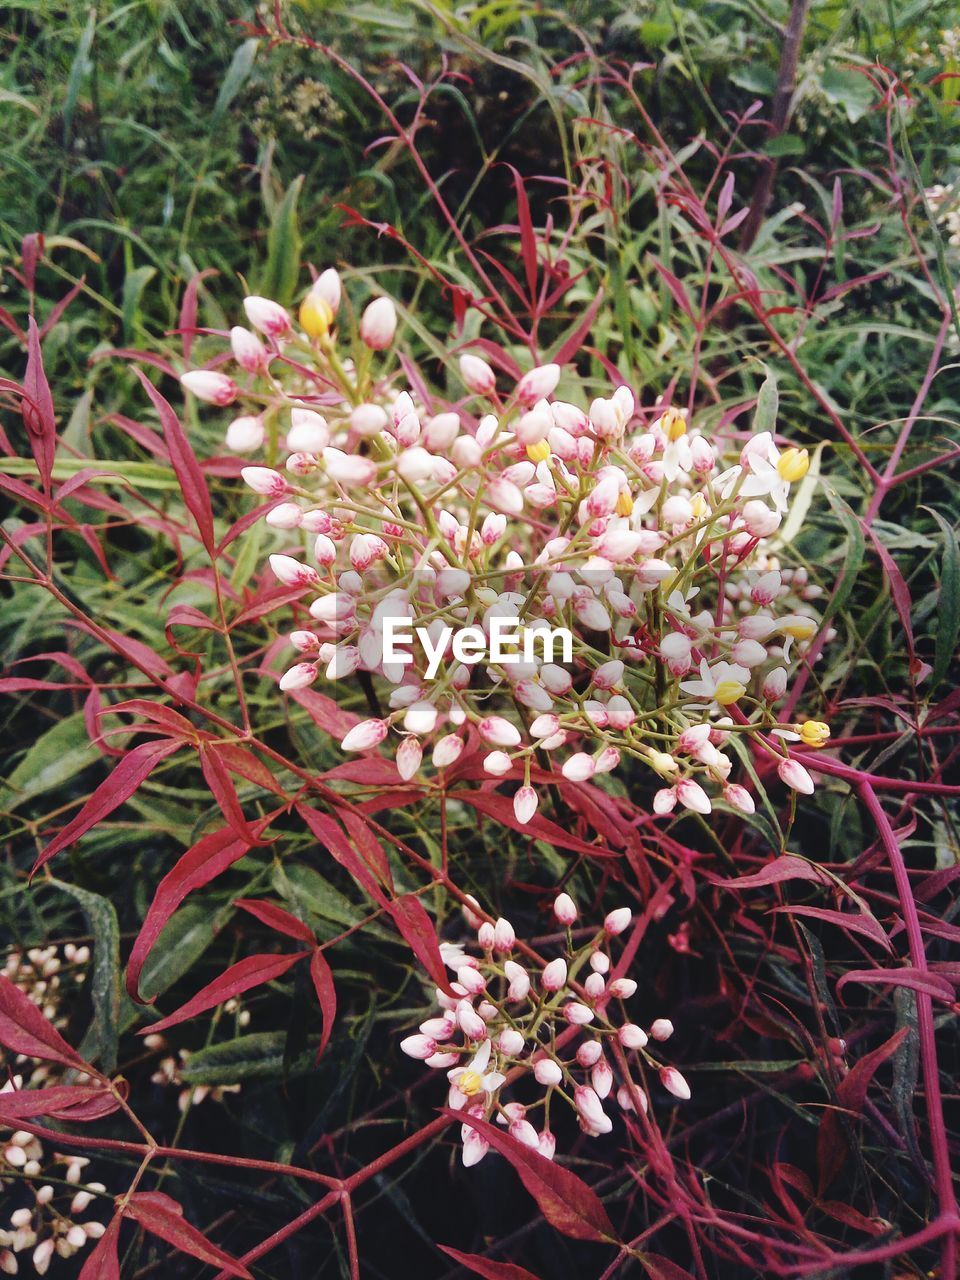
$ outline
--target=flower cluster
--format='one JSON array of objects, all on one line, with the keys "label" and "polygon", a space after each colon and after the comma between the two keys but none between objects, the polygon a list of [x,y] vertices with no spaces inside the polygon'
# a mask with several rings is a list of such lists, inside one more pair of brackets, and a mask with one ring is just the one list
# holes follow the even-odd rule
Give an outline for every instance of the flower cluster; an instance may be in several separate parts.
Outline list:
[{"label": "flower cluster", "polygon": [[[269,298],[247,297],[244,306],[251,328],[234,327],[229,340],[240,378],[210,368],[186,372],[180,381],[194,396],[219,406],[243,406],[225,433],[228,449],[264,453],[266,464],[243,468],[245,482],[266,500],[263,517],[280,541],[269,562],[279,582],[305,596],[301,622],[289,639],[300,659],[283,672],[279,688],[295,692],[318,680],[347,681],[360,671],[375,679],[383,713],[352,728],[340,743],[344,751],[371,751],[393,735],[400,777],[452,766],[469,742],[482,748],[487,775],[520,780],[513,802],[519,822],[529,822],[539,805],[532,767],[549,762],[574,784],[613,770],[626,755],[664,779],[655,807],[709,813],[718,794],[734,810],[753,812],[752,794],[730,778],[734,760],[724,747],[736,733],[776,756],[781,779],[796,791],[813,791],[811,776],[780,743],[798,737],[809,747],[826,741],[827,727],[779,723],[774,707],[786,694],[792,663],[807,650],[820,625],[809,604],[819,593],[801,570],[782,569],[771,546],[810,462],[806,450],[780,446],[769,429],[738,440],[728,457],[678,409],[662,404],[642,410],[626,384],[591,400],[557,363],[539,364],[518,377],[511,358],[488,343],[489,360],[468,350],[458,356],[464,396],[455,403],[431,401],[420,371],[402,365],[413,390],[397,390],[392,356],[398,311],[387,296],[368,303],[353,333],[339,275],[330,268],[320,276],[300,307],[298,321]],[[480,646],[468,658],[456,635],[478,632],[482,640],[506,622],[516,647],[509,661]],[[385,635],[399,619],[432,653],[398,653]],[[546,640],[561,627],[572,637],[572,651],[560,661]]]},{"label": "flower cluster", "polygon": [[[637,990],[636,980],[612,976],[611,943],[632,923],[629,907],[612,910],[589,940],[575,949],[571,931],[579,912],[570,894],[560,893],[554,904],[554,916],[567,932],[567,950],[534,974],[515,958],[516,934],[507,919],[481,923],[468,909],[468,921],[477,928],[479,958],[458,947],[443,943],[444,961],[455,975],[449,993],[436,989],[440,1010],[400,1043],[402,1051],[433,1069],[445,1071],[449,1085],[448,1105],[468,1117],[497,1121],[516,1139],[552,1159],[557,1146],[550,1119],[557,1106],[572,1107],[581,1129],[592,1137],[611,1132],[614,1123],[605,1107],[614,1101],[622,1111],[648,1110],[645,1070],[655,1072],[665,1090],[682,1101],[691,1097],[687,1082],[676,1068],[658,1063],[649,1049],[650,1041],[667,1041],[674,1029],[668,1018],[657,1018],[646,1031],[628,1018],[626,1003]],[[482,1133],[465,1119],[462,1127],[463,1163],[469,1167],[483,1158],[490,1146]],[[525,1103],[503,1100],[507,1085],[540,1095]]]},{"label": "flower cluster", "polygon": [[[9,1216],[9,1228],[0,1228],[0,1273],[11,1276],[19,1273],[18,1253],[31,1252],[32,1274],[45,1275],[54,1257],[69,1258],[105,1232],[105,1225],[97,1220],[77,1220],[106,1188],[101,1182],[85,1182],[84,1171],[90,1160],[78,1155],[55,1154],[47,1161],[41,1141],[27,1131],[15,1131],[0,1137],[0,1186],[9,1197],[17,1185],[25,1187],[32,1181],[33,1204],[14,1208]],[[23,1078],[15,1075],[0,1088],[0,1094],[22,1089]],[[45,1174],[51,1181],[42,1181]]]}]

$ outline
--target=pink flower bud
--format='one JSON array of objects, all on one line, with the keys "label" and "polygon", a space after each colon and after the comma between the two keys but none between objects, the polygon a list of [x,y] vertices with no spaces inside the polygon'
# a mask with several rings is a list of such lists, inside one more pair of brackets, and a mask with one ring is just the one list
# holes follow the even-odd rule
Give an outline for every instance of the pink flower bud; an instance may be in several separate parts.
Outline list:
[{"label": "pink flower bud", "polygon": [[523,496],[519,488],[515,484],[501,476],[493,479],[486,487],[485,496],[488,505],[498,511],[508,515],[518,516],[523,512]]},{"label": "pink flower bud", "polygon": [[404,738],[396,753],[396,763],[399,774],[402,780],[407,781],[414,777],[420,768],[423,753],[420,744],[415,737],[409,736]]},{"label": "pink flower bud", "polygon": [[432,756],[432,762],[435,768],[447,767],[455,762],[462,752],[464,744],[462,739],[455,734],[449,734],[440,739],[434,746]]},{"label": "pink flower bud", "polygon": [[604,919],[604,929],[607,934],[615,936],[625,931],[630,925],[632,918],[632,911],[625,906],[611,911]]},{"label": "pink flower bud", "polygon": [[525,1119],[519,1119],[510,1123],[508,1131],[515,1139],[531,1149],[538,1149],[539,1143],[539,1135],[531,1123]]},{"label": "pink flower bud", "polygon": [[648,1100],[644,1091],[637,1086],[631,1085],[621,1085],[617,1092],[617,1102],[623,1111],[635,1111],[637,1102],[641,1109],[645,1115],[648,1108]]},{"label": "pink flower bud", "polygon": [[304,452],[297,452],[289,455],[286,461],[285,468],[291,475],[302,477],[313,474],[317,471],[319,464],[317,457],[312,454]]},{"label": "pink flower bud", "polygon": [[611,981],[608,988],[609,994],[613,997],[619,999],[627,999],[633,996],[637,989],[637,982],[628,978],[618,978]]},{"label": "pink flower bud", "polygon": [[674,1025],[669,1019],[663,1018],[658,1018],[650,1025],[650,1036],[653,1040],[662,1042],[670,1038],[674,1031]]},{"label": "pink flower bud", "polygon": [[465,1167],[473,1167],[482,1160],[489,1150],[489,1144],[476,1129],[470,1129],[463,1138],[462,1155],[462,1162]]},{"label": "pink flower bud", "polygon": [[597,951],[591,954],[589,962],[592,970],[601,974],[605,974],[609,972],[610,966],[610,958],[603,952]]},{"label": "pink flower bud", "polygon": [[530,989],[530,979],[528,973],[522,966],[511,960],[506,960],[504,966],[504,970],[509,983],[508,998],[512,1003],[525,999]]},{"label": "pink flower bud", "polygon": [[578,916],[578,909],[572,897],[564,891],[556,899],[553,906],[554,915],[561,924],[569,926],[575,922]]},{"label": "pink flower bud", "polygon": [[309,686],[316,680],[318,672],[316,666],[311,663],[298,663],[286,671],[279,680],[279,689],[284,692],[303,688]]},{"label": "pink flower bud", "polygon": [[286,310],[277,303],[269,299],[257,296],[249,296],[244,299],[244,310],[251,325],[260,332],[275,338],[287,333],[290,328],[290,317]]},{"label": "pink flower bud", "polygon": [[576,1055],[578,1064],[583,1068],[588,1069],[595,1065],[601,1057],[603,1052],[601,1042],[597,1040],[586,1040],[578,1047]]},{"label": "pink flower bud", "polygon": [[319,575],[311,566],[302,564],[292,557],[280,554],[274,554],[269,557],[270,567],[279,581],[287,586],[310,587],[316,587],[320,581]]},{"label": "pink flower bud", "polygon": [[275,498],[283,496],[288,492],[290,487],[286,479],[279,472],[263,467],[246,467],[241,470],[242,480],[258,495]]},{"label": "pink flower bud", "polygon": [[553,992],[559,991],[566,984],[567,972],[567,963],[561,956],[548,963],[542,971],[541,984],[546,991]]},{"label": "pink flower bud", "polygon": [[629,1049],[642,1049],[648,1042],[647,1034],[638,1026],[627,1022],[618,1030],[618,1038],[623,1047]]},{"label": "pink flower bud", "polygon": [[788,671],[784,668],[774,668],[765,678],[762,685],[762,694],[765,700],[772,702],[779,701],[785,694],[788,681]]},{"label": "pink flower bud", "polygon": [[660,1070],[660,1080],[666,1090],[674,1096],[681,1100],[689,1100],[691,1096],[691,1091],[687,1082],[680,1072],[674,1067],[665,1067]]},{"label": "pink flower bud", "polygon": [[607,773],[612,771],[618,767],[621,759],[621,753],[617,748],[611,747],[606,747],[595,759],[595,769],[596,773]]},{"label": "pink flower bud", "polygon": [[270,527],[286,531],[299,527],[302,523],[303,513],[299,505],[294,502],[285,502],[274,507],[265,515],[265,521]]},{"label": "pink flower bud", "polygon": [[510,758],[504,751],[493,751],[486,755],[483,762],[484,771],[494,776],[503,776],[511,771],[513,766]]},{"label": "pink flower bud", "polygon": [[352,430],[362,437],[372,437],[377,435],[386,428],[388,421],[387,413],[380,405],[367,403],[360,405],[353,409],[350,415],[350,425]]},{"label": "pink flower bud", "polygon": [[383,742],[389,732],[387,722],[381,719],[369,719],[359,723],[349,730],[340,743],[341,749],[349,752],[369,750]]},{"label": "pink flower bud", "polygon": [[587,1131],[594,1135],[610,1132],[613,1125],[604,1112],[599,1098],[594,1089],[588,1086],[578,1086],[574,1092],[574,1099],[576,1108]]},{"label": "pink flower bud", "polygon": [[456,1007],[456,1014],[457,1022],[461,1030],[469,1040],[485,1039],[487,1034],[486,1025],[483,1020],[475,1010],[468,1000],[461,1000]]},{"label": "pink flower bud", "polygon": [[494,949],[499,952],[509,952],[514,947],[516,940],[515,930],[510,922],[501,916],[495,923],[495,934]]},{"label": "pink flower bud", "polygon": [[516,390],[517,399],[524,404],[532,404],[539,400],[552,394],[558,384],[560,376],[560,366],[554,363],[549,363],[534,368],[523,375],[517,385]]},{"label": "pink flower bud", "polygon": [[327,473],[332,480],[343,485],[365,487],[371,486],[376,477],[376,466],[371,460],[357,455],[347,454],[335,448],[325,448],[322,455]]},{"label": "pink flower bud", "polygon": [[422,1034],[416,1034],[407,1037],[400,1042],[400,1048],[407,1055],[415,1059],[424,1060],[428,1058],[437,1051],[437,1044],[432,1037]]},{"label": "pink flower bud", "polygon": [[707,814],[711,812],[712,806],[709,797],[700,785],[692,779],[683,779],[677,783],[675,788],[678,800],[683,806],[696,813]]},{"label": "pink flower bud", "polygon": [[355,535],[351,541],[349,552],[350,563],[357,572],[365,572],[374,563],[388,554],[389,549],[386,543],[378,535],[367,533]]},{"label": "pink flower bud", "polygon": [[514,813],[518,822],[525,825],[530,822],[537,810],[539,803],[539,799],[535,790],[529,786],[521,786],[514,796],[513,803]]},{"label": "pink flower bud", "polygon": [[811,795],[815,790],[813,779],[804,766],[794,759],[785,759],[778,765],[778,774],[781,780],[790,788],[804,795]]},{"label": "pink flower bud", "polygon": [[386,297],[379,297],[368,304],[362,315],[360,325],[360,338],[372,350],[384,350],[390,346],[394,338],[397,326],[397,314],[393,301]]},{"label": "pink flower bud", "polygon": [[500,716],[490,716],[481,720],[478,725],[478,731],[482,739],[491,746],[509,748],[520,746],[521,736],[518,730],[512,723]]},{"label": "pink flower bud", "polygon": [[675,787],[658,789],[653,798],[652,804],[653,812],[661,817],[671,812],[675,809],[677,802],[677,795]]},{"label": "pink flower bud", "polygon": [[582,1002],[570,1001],[563,1008],[564,1017],[573,1025],[582,1026],[587,1025],[594,1020],[595,1012]]},{"label": "pink flower bud", "polygon": [[397,470],[401,477],[411,485],[415,486],[433,475],[437,461],[427,450],[419,446],[405,447],[398,457],[397,462]]},{"label": "pink flower bud", "polygon": [[255,451],[261,447],[265,438],[265,430],[261,419],[255,415],[243,415],[234,419],[228,426],[225,438],[226,447],[234,453],[246,453]]},{"label": "pink flower bud", "polygon": [[620,479],[614,475],[607,475],[596,484],[586,500],[586,510],[591,518],[596,519],[612,515],[616,508],[620,492]]},{"label": "pink flower bud", "polygon": [[595,1000],[600,998],[603,994],[605,989],[605,980],[602,974],[591,972],[586,978],[584,982],[584,988],[589,997]]},{"label": "pink flower bud", "polygon": [[601,1057],[592,1069],[590,1078],[592,1087],[600,1099],[604,1099],[610,1094],[613,1082],[613,1072],[605,1058]]},{"label": "pink flower bud", "polygon": [[563,1071],[559,1064],[548,1058],[541,1058],[534,1066],[534,1076],[538,1083],[545,1086],[555,1086],[561,1083],[563,1078]]},{"label": "pink flower bud", "polygon": [[430,419],[422,433],[422,442],[425,448],[434,453],[444,453],[451,447],[458,436],[460,431],[460,417],[455,411],[436,415]]},{"label": "pink flower bud", "polygon": [[525,1043],[522,1033],[512,1028],[505,1028],[498,1037],[498,1048],[505,1054],[512,1057],[518,1057],[523,1051]]},{"label": "pink flower bud", "polygon": [[625,667],[623,662],[619,660],[612,660],[603,664],[593,673],[592,682],[597,689],[610,690],[616,687],[622,679]]},{"label": "pink flower bud", "polygon": [[572,687],[572,675],[562,667],[553,663],[545,663],[540,670],[540,679],[543,686],[550,694],[556,697],[564,696]]},{"label": "pink flower bud", "polygon": [[726,784],[723,792],[724,798],[730,806],[747,815],[754,814],[756,807],[753,798],[746,788],[738,784]]},{"label": "pink flower bud", "polygon": [[331,267],[324,270],[317,279],[309,292],[324,300],[330,308],[334,315],[339,308],[341,300],[342,286],[340,277],[336,269]]},{"label": "pink flower bud", "polygon": [[591,756],[583,752],[579,752],[570,757],[563,765],[561,771],[565,778],[574,782],[581,782],[587,780],[595,774],[595,765]]},{"label": "pink flower bud", "polygon": [[779,512],[772,510],[762,501],[755,499],[745,503],[742,513],[742,518],[744,526],[751,537],[758,538],[769,537],[779,528],[782,518]]},{"label": "pink flower bud", "polygon": [[234,380],[226,375],[210,370],[194,370],[181,375],[180,382],[183,387],[201,401],[223,407],[233,402],[240,391]]},{"label": "pink flower bud", "polygon": [[494,928],[492,924],[485,921],[479,927],[477,934],[478,945],[485,951],[492,951],[494,940]]},{"label": "pink flower bud", "polygon": [[257,336],[241,326],[236,326],[230,329],[230,339],[231,349],[235,360],[245,371],[255,373],[262,371],[266,367],[267,359],[267,352]]},{"label": "pink flower bud", "polygon": [[494,371],[488,363],[481,358],[465,352],[460,358],[459,364],[461,376],[468,389],[476,394],[487,395],[494,390],[496,379]]},{"label": "pink flower bud", "polygon": [[608,720],[610,727],[618,731],[623,731],[636,722],[636,714],[627,699],[620,695],[613,695],[606,704],[607,708]]},{"label": "pink flower bud", "polygon": [[457,980],[468,993],[474,995],[478,994],[486,989],[486,981],[477,969],[469,965],[461,965],[457,970]]}]

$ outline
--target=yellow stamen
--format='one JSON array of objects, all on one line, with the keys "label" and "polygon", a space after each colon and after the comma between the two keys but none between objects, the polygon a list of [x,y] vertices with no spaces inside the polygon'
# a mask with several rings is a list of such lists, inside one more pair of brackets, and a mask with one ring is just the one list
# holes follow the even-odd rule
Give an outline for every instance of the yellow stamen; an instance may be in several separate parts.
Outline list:
[{"label": "yellow stamen", "polygon": [[699,492],[694,494],[690,501],[693,516],[695,520],[701,520],[708,514],[709,508],[706,500],[703,494]]},{"label": "yellow stamen", "polygon": [[796,726],[796,730],[800,735],[801,739],[806,746],[813,748],[823,747],[832,735],[828,724],[811,720],[805,722],[801,725]]},{"label": "yellow stamen", "polygon": [[662,416],[660,423],[661,428],[665,436],[672,442],[681,438],[687,431],[687,422],[682,412],[676,409],[669,408]]},{"label": "yellow stamen", "polygon": [[791,447],[784,451],[777,461],[776,468],[781,479],[791,484],[800,480],[807,474],[810,464],[810,459],[808,450]]},{"label": "yellow stamen", "polygon": [[745,686],[737,680],[728,679],[720,681],[716,687],[714,695],[715,701],[722,706],[728,706],[738,701],[746,691]]},{"label": "yellow stamen", "polygon": [[458,1078],[456,1084],[457,1089],[466,1096],[471,1097],[481,1092],[483,1087],[483,1081],[480,1074],[471,1070],[465,1070]]},{"label": "yellow stamen", "polygon": [[325,299],[312,292],[306,295],[299,309],[299,323],[309,337],[316,339],[326,336],[333,319],[333,311]]},{"label": "yellow stamen", "polygon": [[618,496],[615,510],[617,515],[621,517],[629,517],[632,513],[634,505],[632,497],[629,492],[625,490],[621,490]]},{"label": "yellow stamen", "polygon": [[797,615],[791,615],[780,624],[779,630],[784,634],[798,640],[806,640],[813,636],[816,630],[816,624],[813,620]]},{"label": "yellow stamen", "polygon": [[526,448],[527,457],[531,462],[538,463],[545,461],[550,457],[551,450],[547,440],[542,440],[534,444],[528,445]]}]

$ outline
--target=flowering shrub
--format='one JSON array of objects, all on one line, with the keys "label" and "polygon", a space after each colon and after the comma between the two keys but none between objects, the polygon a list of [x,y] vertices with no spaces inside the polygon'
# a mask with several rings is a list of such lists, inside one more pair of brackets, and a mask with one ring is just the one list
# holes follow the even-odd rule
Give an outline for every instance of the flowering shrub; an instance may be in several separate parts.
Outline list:
[{"label": "flowering shrub", "polygon": [[[247,465],[242,478],[268,503],[262,519],[295,542],[269,559],[282,586],[312,593],[308,624],[289,636],[301,659],[280,677],[281,691],[350,679],[358,671],[383,678],[390,714],[353,725],[340,742],[344,752],[369,752],[396,731],[396,770],[405,781],[420,774],[427,749],[433,771],[456,763],[472,730],[487,749],[482,768],[493,778],[523,770],[513,803],[518,822],[529,823],[539,804],[530,776],[539,758],[556,760],[564,777],[576,783],[616,769],[623,755],[639,760],[667,783],[653,798],[654,811],[711,813],[711,791],[745,814],[756,810],[750,791],[730,777],[734,761],[720,749],[736,734],[775,754],[781,779],[796,791],[811,794],[814,780],[783,743],[822,747],[830,732],[821,722],[780,724],[774,710],[788,690],[788,664],[802,658],[819,627],[807,604],[820,593],[802,570],[781,570],[771,543],[789,509],[791,489],[809,470],[808,451],[775,444],[776,384],[763,384],[756,430],[727,465],[681,410],[661,406],[642,416],[626,383],[583,406],[554,396],[563,372],[555,362],[533,367],[501,392],[491,364],[468,351],[458,361],[468,398],[439,412],[392,388],[392,375],[369,357],[392,346],[397,326],[396,307],[386,296],[370,301],[347,339],[331,328],[341,305],[341,279],[328,268],[303,300],[296,328],[286,310],[269,299],[248,296],[243,307],[256,333],[237,325],[229,335],[240,381],[217,369],[186,372],[180,382],[202,402],[243,409],[226,430],[226,446],[240,453],[284,449],[283,470]],[[516,653],[496,653],[478,673],[469,669],[491,645],[494,626],[509,627]],[[427,652],[396,654],[391,625],[408,620]],[[558,623],[577,637],[563,664],[543,642]],[[467,656],[454,634],[465,627],[478,628],[477,647]]]}]

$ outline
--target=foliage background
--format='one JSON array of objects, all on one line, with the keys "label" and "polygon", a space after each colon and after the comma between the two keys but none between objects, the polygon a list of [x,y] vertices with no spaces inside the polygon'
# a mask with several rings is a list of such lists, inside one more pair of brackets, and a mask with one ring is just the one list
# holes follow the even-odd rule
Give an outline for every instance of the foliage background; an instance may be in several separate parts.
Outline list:
[{"label": "foliage background", "polygon": [[[957,177],[960,148],[948,31],[957,20],[953,3],[813,2],[806,27],[792,123],[763,153],[779,163],[772,205],[744,261],[763,288],[816,301],[810,315],[777,318],[803,376],[746,307],[702,312],[735,290],[692,234],[681,203],[666,199],[668,159],[641,130],[637,103],[607,71],[639,63],[637,97],[696,191],[708,190],[720,162],[736,172],[737,206],[747,201],[762,165],[763,132],[748,128],[725,157],[732,117],[773,96],[788,6],[774,1],[546,5],[497,0],[486,4],[284,4],[283,22],[349,59],[406,123],[424,100],[416,81],[445,77],[427,99],[417,149],[468,241],[508,255],[517,214],[513,166],[525,179],[536,225],[578,214],[568,262],[585,276],[545,334],[549,343],[603,290],[585,373],[603,381],[603,359],[629,374],[647,402],[669,386],[713,423],[755,395],[766,363],[777,371],[783,428],[795,442],[819,448],[823,474],[792,550],[835,601],[835,638],[807,691],[807,709],[855,741],[837,758],[884,775],[958,781],[951,737],[922,736],[923,723],[949,727],[960,604],[954,468],[939,466],[885,493],[878,513],[873,480],[827,419],[825,400],[881,471],[930,369],[935,369],[902,467],[922,467],[956,440],[958,335],[943,301],[956,282],[958,253],[918,192]],[[260,39],[229,20],[252,21],[248,5],[161,0],[98,6],[43,1],[0,6],[0,155],[1,367],[18,379],[23,371],[23,237],[44,234],[35,294],[41,320],[71,286],[80,289],[43,341],[65,446],[78,458],[111,458],[164,517],[178,518],[176,484],[122,424],[148,420],[141,386],[111,348],[137,348],[180,360],[179,316],[186,282],[202,271],[201,323],[223,329],[236,314],[246,282],[287,302],[308,279],[299,262],[347,267],[359,295],[369,274],[409,303],[407,339],[442,386],[444,337],[455,338],[451,297],[422,264],[469,288],[470,271],[407,149],[387,142],[380,108],[353,76],[317,51]],[[649,931],[638,962],[649,976],[650,1015],[671,1007],[696,1099],[676,1120],[677,1151],[710,1178],[719,1208],[771,1213],[770,1164],[782,1160],[816,1177],[816,1128],[837,1084],[828,1061],[834,1036],[873,1047],[915,1017],[908,992],[833,994],[837,975],[863,961],[857,939],[818,920],[772,924],[776,894],[720,897],[702,881]],[[293,1162],[330,1159],[348,1174],[433,1115],[437,1103],[395,1048],[423,999],[400,939],[376,922],[336,945],[339,1028],[319,1068],[312,1064],[320,1019],[301,980],[250,998],[248,1028],[223,1012],[181,1028],[189,1084],[244,1082],[242,1093],[180,1113],[131,1032],[151,1014],[117,995],[116,972],[70,1011],[70,1040],[117,1062],[139,1092],[154,1131],[192,1146]],[[106,772],[75,691],[11,691],[2,706],[0,935],[19,947],[94,936],[102,954],[125,957],[159,879],[217,814],[199,768],[178,755],[31,886],[25,876],[52,831],[72,817]],[[491,1237],[540,1276],[602,1273],[595,1248],[568,1243],[540,1224],[496,1160],[451,1177],[451,1147],[438,1143],[374,1179],[356,1208],[365,1275],[454,1275],[436,1240],[479,1251]],[[366,918],[352,882],[316,857],[314,841],[292,820],[282,838],[183,906],[153,957],[142,984],[169,1010],[265,936],[232,907],[239,895],[274,893],[330,939]],[[99,531],[112,575],[77,532],[58,540],[56,586],[86,614],[178,664],[163,624],[172,604],[206,605],[206,592],[130,492],[120,496],[132,514]],[[937,1213],[912,1147],[916,1063],[904,1049],[876,1085],[888,1128],[863,1124],[837,1181],[804,1212],[841,1250],[864,1246],[862,1227],[822,1208],[825,1197],[909,1234]],[[541,893],[569,874],[584,896],[610,894],[604,873],[494,826],[454,803],[447,839],[459,849],[462,883],[497,909],[542,929]],[[732,827],[678,832],[729,875],[786,846],[835,866],[854,866],[874,837],[847,784],[826,783],[778,832],[765,816],[745,846]],[[167,1178],[192,1219],[239,1254],[309,1202],[291,1180],[225,1179],[179,1166]],[[74,625],[48,593],[6,580],[0,641],[7,666],[53,650],[76,656],[109,702],[141,677]],[[336,763],[330,739],[250,674],[245,688],[267,743],[318,771]],[[913,872],[948,870],[958,859],[956,818],[945,795],[913,805],[901,843]],[[315,1222],[260,1267],[261,1275],[349,1275],[342,1237]],[[228,668],[211,638],[200,697],[223,717],[237,712]],[[609,1159],[581,1149],[574,1165],[623,1206],[635,1192]],[[432,859],[437,841],[422,807],[389,814],[392,832]],[[958,1053],[952,1010],[938,1006],[940,1067],[952,1113]],[[129,1252],[126,1274],[196,1274],[146,1242]],[[950,964],[955,901],[948,890],[925,905],[949,928],[930,944],[932,963]],[[227,469],[209,472],[223,529],[245,509]],[[198,458],[218,455],[223,424],[209,414],[188,424]],[[682,278],[697,314],[683,315],[653,260]],[[912,98],[883,105],[878,63],[902,79]],[[252,544],[233,564],[233,586],[242,591],[262,554]],[[897,1264],[918,1275],[940,1256],[932,1245]],[[687,1265],[682,1236],[666,1229],[657,1248]],[[844,204],[827,252],[818,228],[830,225],[838,176]],[[708,1275],[747,1274],[719,1248]],[[456,911],[439,890],[429,906],[452,929]],[[879,886],[871,908],[889,925],[896,911]],[[13,537],[30,515],[9,505],[3,527]],[[241,636],[250,651],[272,640],[259,623]],[[398,232],[379,237],[341,206]],[[26,451],[13,413],[4,415],[15,450]],[[731,944],[718,961],[717,919]],[[828,1013],[815,1017],[811,983]]]}]

